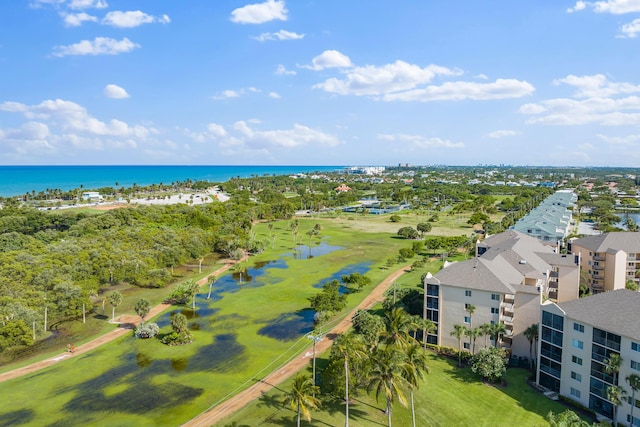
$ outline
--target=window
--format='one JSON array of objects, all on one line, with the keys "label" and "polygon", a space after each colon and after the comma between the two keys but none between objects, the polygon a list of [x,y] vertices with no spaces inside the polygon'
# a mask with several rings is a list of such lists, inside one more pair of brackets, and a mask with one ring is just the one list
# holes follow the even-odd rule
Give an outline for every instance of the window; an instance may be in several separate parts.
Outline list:
[{"label": "window", "polygon": [[582,358],[578,357],[574,355],[572,357],[572,362],[578,365],[582,365],[583,363],[583,362]]},{"label": "window", "polygon": [[574,388],[571,388],[570,390],[570,394],[575,397],[579,399],[581,394],[580,391]]},{"label": "window", "polygon": [[640,352],[640,344],[635,342],[632,342],[631,345],[631,349],[634,351]]},{"label": "window", "polygon": [[633,360],[631,360],[630,363],[631,368],[637,371],[640,371],[640,363]]},{"label": "window", "polygon": [[491,299],[495,301],[500,301],[501,297],[501,295],[499,294],[492,293],[491,295]]},{"label": "window", "polygon": [[579,332],[584,333],[584,325],[574,322],[573,324],[573,328],[574,330]]},{"label": "window", "polygon": [[471,304],[467,303],[465,303],[465,310],[468,310]]},{"label": "window", "polygon": [[471,297],[472,295],[472,291],[470,290],[465,290],[465,296],[467,297]]},{"label": "window", "polygon": [[491,307],[491,313],[494,314],[499,314],[499,308],[495,307]]},{"label": "window", "polygon": [[464,323],[466,323],[470,324],[471,322],[471,317],[467,316],[465,316],[464,319]]},{"label": "window", "polygon": [[578,372],[571,371],[571,378],[577,381],[577,382],[581,382],[582,377],[581,374],[577,373]]},{"label": "window", "polygon": [[573,347],[579,349],[583,349],[583,341],[577,340],[578,339],[573,339],[572,342]]},{"label": "window", "polygon": [[463,343],[464,350],[465,349],[469,350],[470,348],[470,346],[468,342],[467,342]]}]

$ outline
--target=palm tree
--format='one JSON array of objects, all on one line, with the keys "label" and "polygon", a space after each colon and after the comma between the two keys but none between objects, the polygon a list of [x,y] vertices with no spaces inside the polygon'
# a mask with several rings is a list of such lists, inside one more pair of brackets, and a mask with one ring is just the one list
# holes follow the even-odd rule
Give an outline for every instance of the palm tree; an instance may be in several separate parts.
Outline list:
[{"label": "palm tree", "polygon": [[484,336],[485,340],[485,349],[486,347],[487,349],[488,345],[487,339],[491,334],[491,329],[492,325],[488,323],[485,323],[481,325],[480,324],[479,328],[481,335]]},{"label": "palm tree", "polygon": [[403,377],[409,386],[412,416],[412,427],[416,426],[415,418],[414,397],[414,390],[418,389],[421,381],[424,377],[424,373],[429,373],[429,369],[427,365],[427,358],[425,353],[417,343],[413,343],[405,350],[406,356],[406,363],[405,368],[403,371]]},{"label": "palm tree", "polygon": [[408,338],[410,337],[409,332],[412,326],[412,320],[410,315],[402,308],[397,307],[386,313],[385,321],[386,329],[384,333],[384,337],[387,344],[401,348],[405,346],[408,342]]},{"label": "palm tree", "polygon": [[112,321],[115,321],[115,308],[122,303],[122,294],[117,291],[112,291],[114,292],[109,293],[107,299],[108,297],[109,302],[112,306]]},{"label": "palm tree", "polygon": [[615,353],[611,353],[608,359],[604,359],[605,367],[605,372],[613,377],[613,384],[618,386],[618,375],[623,360],[619,354]]},{"label": "palm tree", "polygon": [[144,298],[140,298],[136,303],[134,308],[136,312],[140,317],[141,319],[141,323],[144,324],[144,320],[145,318],[149,313],[151,309],[151,302]]},{"label": "palm tree", "polygon": [[421,323],[420,326],[423,332],[423,349],[426,350],[427,338],[429,334],[431,334],[435,333],[436,329],[437,329],[436,324],[432,321],[428,319],[421,319]]},{"label": "palm tree", "polygon": [[613,405],[613,426],[617,425],[617,417],[618,407],[622,404],[626,391],[620,386],[616,385],[614,386],[608,386],[606,391],[607,393],[607,398]]},{"label": "palm tree", "polygon": [[407,402],[401,387],[407,383],[403,376],[403,371],[407,370],[403,352],[394,346],[386,346],[377,350],[373,356],[373,368],[370,374],[370,380],[369,387],[376,390],[376,400],[382,391],[386,399],[386,408],[385,412],[388,418],[388,426],[391,427],[391,411],[392,405],[396,399],[404,406],[407,407]]},{"label": "palm tree", "polygon": [[311,414],[310,409],[317,408],[320,404],[320,400],[314,397],[314,394],[320,389],[312,384],[311,378],[301,373],[298,373],[293,382],[291,392],[286,396],[284,404],[289,406],[292,410],[297,412],[297,426],[300,427],[301,415],[303,415],[307,421],[311,421]]},{"label": "palm tree", "polygon": [[636,391],[640,390],[640,376],[633,374],[629,374],[625,379],[629,385],[632,391],[631,396],[631,411],[630,415],[631,425],[633,425],[634,421],[633,414],[636,400],[635,399],[635,395]]},{"label": "palm tree", "polygon": [[365,356],[363,349],[363,345],[356,334],[352,332],[347,332],[347,333],[340,335],[336,340],[334,344],[338,353],[344,358],[345,386],[345,427],[349,427],[349,360],[352,358],[361,358]]},{"label": "palm tree", "polygon": [[454,325],[454,329],[450,334],[451,336],[455,336],[458,340],[458,368],[462,367],[461,363],[462,343],[462,337],[464,336],[466,328],[463,325],[457,324]]},{"label": "palm tree", "polygon": [[498,347],[498,343],[504,335],[506,332],[506,326],[502,323],[495,323],[492,325],[491,332],[491,337],[494,341],[494,347],[496,348]]},{"label": "palm tree", "polygon": [[[535,341],[537,349],[537,345],[539,330],[539,325],[536,323],[531,325],[525,330],[524,334],[529,342],[530,346],[530,367],[533,371],[534,362],[532,349]],[[537,355],[535,359],[537,361]]]},{"label": "palm tree", "polygon": [[[466,304],[465,309],[465,310],[469,315],[469,330],[473,329],[472,328],[472,317],[475,312],[476,308],[474,305],[470,304]],[[471,338],[472,338],[469,334],[469,346],[471,349]]]},{"label": "palm tree", "polygon": [[470,349],[471,353],[475,355],[475,345],[477,337],[481,334],[479,333],[481,333],[479,328],[475,328],[467,327],[469,328],[465,328],[465,333],[464,331],[465,336],[469,337]]}]

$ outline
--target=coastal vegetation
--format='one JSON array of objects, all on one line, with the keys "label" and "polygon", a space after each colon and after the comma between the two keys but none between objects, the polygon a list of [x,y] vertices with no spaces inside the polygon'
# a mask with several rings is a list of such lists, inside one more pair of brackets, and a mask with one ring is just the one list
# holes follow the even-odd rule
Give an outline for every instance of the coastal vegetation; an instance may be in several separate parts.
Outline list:
[{"label": "coastal vegetation", "polygon": [[[391,269],[410,264],[413,270],[399,280],[379,309],[391,313],[400,309],[412,316],[421,314],[422,294],[417,285],[427,271],[435,273],[445,260],[467,258],[483,232],[497,232],[509,226],[553,190],[540,187],[504,187],[437,182],[431,178],[414,177],[411,183],[399,179],[381,184],[337,177],[325,181],[302,177],[258,177],[221,184],[231,200],[195,206],[186,203],[164,206],[127,206],[107,211],[89,211],[84,209],[40,210],[11,201],[0,210],[0,351],[0,360],[5,364],[47,349],[63,348],[70,336],[75,342],[114,328],[106,322],[136,311],[143,322],[135,335],[151,339],[137,340],[132,335],[83,358],[72,359],[41,375],[37,392],[30,391],[28,377],[11,381],[11,390],[29,402],[11,412],[0,412],[0,421],[22,414],[35,425],[48,413],[57,413],[57,422],[93,422],[106,411],[119,423],[183,422],[233,393],[309,344],[303,336],[315,328],[327,328],[364,298],[371,285],[380,282]],[[367,337],[365,350],[398,367],[392,372],[376,366],[377,380],[353,374],[361,387],[350,387],[344,367],[355,359],[320,359],[321,370],[337,374],[322,384],[322,408],[313,412],[323,418],[338,402],[326,404],[326,393],[343,399],[346,391],[371,388],[372,394],[352,396],[376,408],[375,388],[387,413],[379,422],[388,423],[394,416],[406,421],[406,411],[392,410],[396,401],[417,399],[416,409],[428,403],[421,398],[435,370],[421,387],[395,375],[406,362],[393,349],[403,341],[419,340],[430,327],[411,317],[410,338],[391,332],[381,313],[364,315],[356,325],[357,334]],[[194,281],[215,270],[216,263],[223,258],[242,259],[246,253],[252,255],[206,287],[198,287]],[[375,197],[380,206],[403,207],[390,214],[377,215],[359,205],[364,197]],[[164,300],[176,305],[149,323],[146,308]],[[134,414],[132,407],[114,409],[115,400],[143,406],[146,410]],[[368,410],[354,403],[351,416],[370,417]],[[337,182],[348,184],[352,192],[336,193]],[[417,415],[434,423],[443,414]],[[441,366],[434,358],[427,366]],[[408,227],[416,233],[398,233]],[[548,407],[533,418],[546,415]],[[327,392],[329,383],[337,388]]]}]

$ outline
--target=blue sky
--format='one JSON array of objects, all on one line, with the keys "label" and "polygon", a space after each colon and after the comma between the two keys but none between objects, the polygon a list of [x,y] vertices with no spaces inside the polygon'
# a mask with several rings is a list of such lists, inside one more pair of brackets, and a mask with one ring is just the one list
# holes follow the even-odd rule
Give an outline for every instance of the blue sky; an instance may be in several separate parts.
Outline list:
[{"label": "blue sky", "polygon": [[0,6],[0,164],[185,164],[392,165],[400,163],[465,165],[492,164],[604,166],[639,166],[640,158],[640,0],[567,1],[563,0],[399,0],[395,1],[361,0],[179,0],[4,0]]}]

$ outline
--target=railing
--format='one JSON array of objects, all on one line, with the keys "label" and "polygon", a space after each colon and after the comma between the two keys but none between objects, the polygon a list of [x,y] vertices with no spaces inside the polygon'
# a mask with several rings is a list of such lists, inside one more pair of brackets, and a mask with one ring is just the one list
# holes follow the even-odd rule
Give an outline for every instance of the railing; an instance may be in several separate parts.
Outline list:
[{"label": "railing", "polygon": [[513,304],[515,301],[515,295],[509,294],[505,294],[504,297],[504,302],[509,304]]}]

